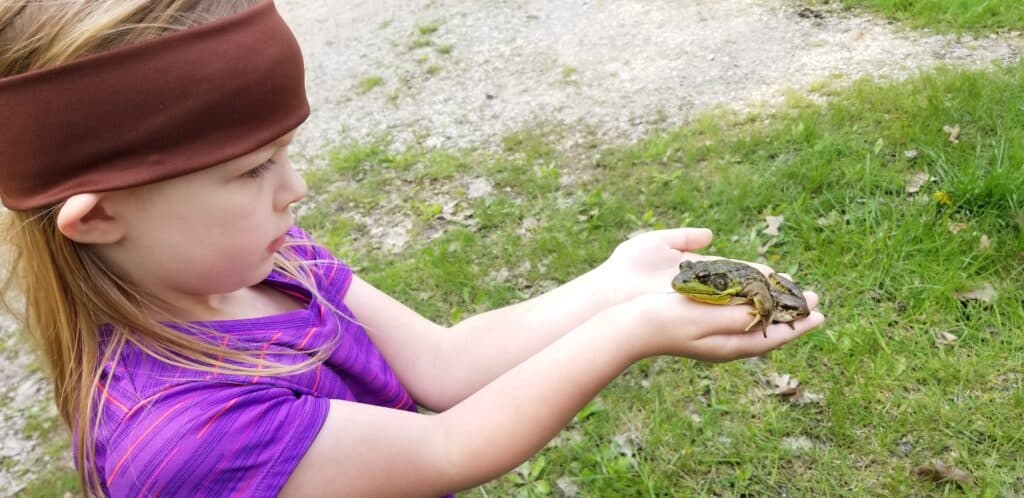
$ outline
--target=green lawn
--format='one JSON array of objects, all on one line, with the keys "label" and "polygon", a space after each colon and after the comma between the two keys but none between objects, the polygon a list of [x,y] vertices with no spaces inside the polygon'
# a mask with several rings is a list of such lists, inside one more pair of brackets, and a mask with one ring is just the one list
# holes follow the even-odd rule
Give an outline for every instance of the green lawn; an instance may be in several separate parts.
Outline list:
[{"label": "green lawn", "polygon": [[932,28],[941,31],[966,32],[1024,31],[1024,3],[1019,0],[807,0],[812,4],[840,3],[844,5],[876,11],[890,18],[906,22],[909,26],[917,28]]},{"label": "green lawn", "polygon": [[[1024,314],[1021,310],[1024,266],[1024,67],[988,72],[941,71],[899,84],[857,83],[822,106],[794,96],[784,111],[769,115],[706,114],[690,126],[627,148],[606,150],[594,164],[576,164],[550,147],[555,138],[528,134],[509,137],[501,154],[388,153],[383,146],[363,145],[339,150],[331,167],[308,176],[316,202],[300,221],[378,286],[432,318],[445,323],[534,295],[599,263],[618,242],[637,230],[684,225],[710,226],[717,234],[710,253],[749,260],[761,257],[819,293],[828,322],[819,332],[760,361],[711,366],[685,360],[657,359],[638,364],[607,389],[558,442],[545,450],[526,468],[484,488],[488,496],[558,494],[557,480],[568,479],[586,496],[954,495],[1017,496],[1024,493],[1024,390]],[[351,220],[357,212],[386,224],[410,220],[411,241],[397,254],[380,249],[366,224]],[[915,469],[936,459],[971,476],[969,484],[940,483],[915,475]],[[788,373],[817,398],[801,405],[772,394],[772,377]],[[494,192],[478,199],[467,195],[464,178],[486,178]],[[763,234],[767,215],[785,217],[778,237]],[[994,296],[963,294],[991,286]]]}]

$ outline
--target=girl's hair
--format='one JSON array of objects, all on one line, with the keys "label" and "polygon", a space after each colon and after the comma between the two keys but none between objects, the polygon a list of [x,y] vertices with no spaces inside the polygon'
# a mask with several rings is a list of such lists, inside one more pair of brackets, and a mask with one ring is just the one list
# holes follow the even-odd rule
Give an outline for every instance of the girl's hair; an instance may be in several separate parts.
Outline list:
[{"label": "girl's hair", "polygon": [[[248,375],[273,376],[303,372],[322,362],[336,346],[338,338],[315,350],[295,352],[310,357],[294,365],[280,365],[218,343],[222,335],[171,319],[160,311],[167,308],[144,290],[116,276],[88,247],[65,238],[56,227],[59,206],[6,213],[0,229],[0,254],[8,270],[0,281],[0,307],[19,318],[47,365],[53,381],[55,401],[60,414],[77,439],[75,461],[84,495],[103,495],[96,466],[94,438],[106,398],[96,399],[102,364],[116,363],[128,343],[167,363],[191,369]],[[259,0],[112,0],[16,1],[0,1],[0,78],[59,65],[98,52],[135,43],[243,11],[255,5]],[[299,262],[291,245],[276,254],[274,268],[302,282],[321,303],[310,269]],[[168,328],[170,324],[201,332],[195,336]],[[109,332],[101,343],[101,329]]]}]

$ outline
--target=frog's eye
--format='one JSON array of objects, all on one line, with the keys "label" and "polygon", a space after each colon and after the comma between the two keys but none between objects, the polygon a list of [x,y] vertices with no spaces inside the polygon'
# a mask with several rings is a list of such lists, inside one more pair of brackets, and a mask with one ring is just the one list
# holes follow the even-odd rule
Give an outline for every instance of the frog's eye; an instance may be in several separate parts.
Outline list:
[{"label": "frog's eye", "polygon": [[710,275],[706,270],[701,270],[696,273],[695,276],[699,282],[703,283],[707,283],[709,279]]},{"label": "frog's eye", "polygon": [[719,274],[714,276],[711,280],[711,285],[718,291],[725,291],[728,287],[728,279],[723,275]]}]

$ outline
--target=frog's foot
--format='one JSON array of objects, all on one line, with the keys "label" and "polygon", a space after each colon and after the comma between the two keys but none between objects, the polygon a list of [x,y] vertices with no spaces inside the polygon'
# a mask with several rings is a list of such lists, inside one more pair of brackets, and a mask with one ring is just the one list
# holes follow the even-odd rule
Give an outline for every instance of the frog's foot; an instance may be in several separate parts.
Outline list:
[{"label": "frog's foot", "polygon": [[[748,331],[756,324],[761,323],[764,338],[767,338],[767,327],[770,322],[770,318],[761,316],[757,311],[751,310],[749,313],[755,317],[753,321],[744,329],[744,333]],[[791,328],[793,326],[790,324]]]}]

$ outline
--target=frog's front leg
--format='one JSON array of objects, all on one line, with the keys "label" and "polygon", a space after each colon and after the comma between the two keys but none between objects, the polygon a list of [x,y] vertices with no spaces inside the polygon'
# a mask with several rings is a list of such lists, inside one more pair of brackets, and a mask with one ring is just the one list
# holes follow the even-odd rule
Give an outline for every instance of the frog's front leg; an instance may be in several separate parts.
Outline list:
[{"label": "frog's front leg", "polygon": [[751,327],[760,322],[762,325],[764,338],[767,338],[767,327],[770,323],[774,307],[774,300],[768,287],[765,283],[759,282],[754,282],[747,285],[743,290],[743,294],[747,296],[755,309],[750,313],[756,317],[743,331],[749,331]]}]

